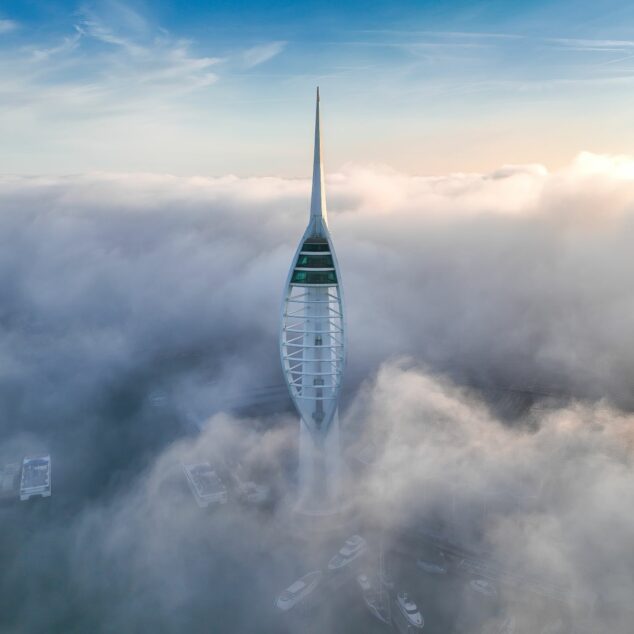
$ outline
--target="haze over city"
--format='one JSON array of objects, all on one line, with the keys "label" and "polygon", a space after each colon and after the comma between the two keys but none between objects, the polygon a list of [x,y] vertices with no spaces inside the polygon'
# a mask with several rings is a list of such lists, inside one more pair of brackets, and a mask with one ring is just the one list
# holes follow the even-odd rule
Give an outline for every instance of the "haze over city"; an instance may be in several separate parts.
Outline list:
[{"label": "haze over city", "polygon": [[0,6],[0,612],[1,632],[268,632],[595,633],[632,631],[634,464],[634,262],[634,128],[634,7],[625,2],[287,3],[9,2]]}]

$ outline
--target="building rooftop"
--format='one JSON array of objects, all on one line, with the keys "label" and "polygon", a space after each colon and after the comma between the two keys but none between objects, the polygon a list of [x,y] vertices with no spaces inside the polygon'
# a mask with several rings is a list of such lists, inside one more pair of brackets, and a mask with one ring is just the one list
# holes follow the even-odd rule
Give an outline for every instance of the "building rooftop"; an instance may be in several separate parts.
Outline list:
[{"label": "building rooftop", "polygon": [[183,465],[183,470],[185,474],[189,485],[199,505],[205,506],[212,502],[226,502],[227,496],[227,490],[225,485],[208,462],[201,463],[192,463]]},{"label": "building rooftop", "polygon": [[20,499],[25,500],[32,496],[41,495],[45,497],[49,496],[51,491],[51,460],[49,455],[41,455],[43,456],[25,457],[22,466],[22,473],[20,487]]}]

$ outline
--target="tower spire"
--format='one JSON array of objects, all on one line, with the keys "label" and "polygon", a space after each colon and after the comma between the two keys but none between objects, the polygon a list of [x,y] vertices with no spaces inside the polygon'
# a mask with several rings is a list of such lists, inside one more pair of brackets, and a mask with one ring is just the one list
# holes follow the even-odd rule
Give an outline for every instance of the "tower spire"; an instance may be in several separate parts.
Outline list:
[{"label": "tower spire", "polygon": [[300,448],[297,510],[312,522],[317,518],[341,511],[341,460],[338,409],[346,352],[346,329],[342,287],[334,246],[327,226],[325,193],[320,138],[320,111],[319,90],[317,88],[313,177],[309,223],[299,243],[288,274],[284,301],[281,312],[280,341],[280,356],[286,384],[300,418]]},{"label": "tower spire", "polygon": [[327,212],[324,181],[323,166],[321,154],[320,125],[320,100],[319,87],[317,87],[316,96],[316,108],[315,131],[313,173],[310,217],[311,225],[314,231],[319,234],[321,233],[320,229],[322,225],[327,229]]}]

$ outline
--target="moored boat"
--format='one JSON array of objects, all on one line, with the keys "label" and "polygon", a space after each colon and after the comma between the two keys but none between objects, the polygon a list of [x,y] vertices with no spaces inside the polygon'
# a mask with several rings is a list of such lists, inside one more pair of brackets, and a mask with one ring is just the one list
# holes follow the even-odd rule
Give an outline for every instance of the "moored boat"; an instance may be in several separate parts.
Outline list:
[{"label": "moored boat", "polygon": [[321,580],[322,575],[322,571],[312,571],[297,580],[279,594],[276,601],[277,608],[283,611],[288,611],[303,600],[315,590]]},{"label": "moored boat", "polygon": [[394,602],[393,621],[399,632],[408,633],[416,632],[423,629],[424,625],[424,619],[418,607],[412,598],[405,592],[399,592]]},{"label": "moored boat", "polygon": [[380,583],[376,584],[374,579],[364,573],[356,577],[357,583],[362,593],[363,600],[371,614],[380,621],[386,624],[391,624],[389,606],[389,595],[380,587]]},{"label": "moored boat", "polygon": [[339,570],[347,566],[353,561],[359,558],[365,551],[367,547],[367,542],[360,535],[354,535],[347,539],[343,546],[336,555],[331,558],[328,564],[328,569],[331,571]]},{"label": "moored boat", "polygon": [[474,591],[484,596],[490,597],[492,598],[497,596],[497,591],[494,585],[489,581],[485,579],[474,579],[469,582],[469,587]]},{"label": "moored boat", "polygon": [[448,567],[444,556],[441,551],[436,551],[429,554],[426,554],[418,558],[416,563],[418,568],[429,574],[438,575],[443,575],[447,573]]}]

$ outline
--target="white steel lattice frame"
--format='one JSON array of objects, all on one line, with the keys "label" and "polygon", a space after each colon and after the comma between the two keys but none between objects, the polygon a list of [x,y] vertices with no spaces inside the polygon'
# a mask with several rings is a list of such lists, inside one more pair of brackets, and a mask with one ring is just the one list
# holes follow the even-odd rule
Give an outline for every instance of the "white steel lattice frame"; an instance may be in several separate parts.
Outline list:
[{"label": "white steel lattice frame", "polygon": [[[320,284],[301,284],[292,282],[294,271],[303,269],[292,266],[287,280],[281,318],[280,354],[285,378],[292,398],[305,424],[313,436],[325,436],[336,412],[346,357],[345,332],[345,318],[342,289],[340,284],[339,269],[329,235],[322,235],[328,243],[338,283]],[[300,243],[292,263],[297,264],[305,240],[310,237],[307,233]],[[321,269],[309,269],[316,272]]]}]

